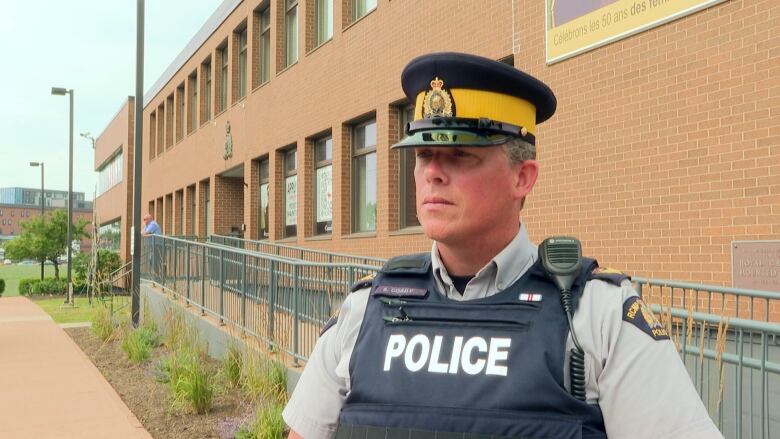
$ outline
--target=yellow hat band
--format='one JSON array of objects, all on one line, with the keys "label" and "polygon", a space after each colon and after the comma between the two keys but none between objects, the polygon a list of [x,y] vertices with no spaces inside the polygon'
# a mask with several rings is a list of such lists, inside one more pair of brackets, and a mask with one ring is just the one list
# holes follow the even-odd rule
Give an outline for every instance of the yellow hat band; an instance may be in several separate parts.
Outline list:
[{"label": "yellow hat band", "polygon": [[[459,118],[471,118],[475,119],[486,118],[526,128],[530,134],[535,134],[536,120],[536,108],[532,103],[514,96],[489,91],[466,89],[449,89],[456,112],[455,116]],[[427,90],[418,94],[416,98],[414,120],[423,119],[423,108]]]}]

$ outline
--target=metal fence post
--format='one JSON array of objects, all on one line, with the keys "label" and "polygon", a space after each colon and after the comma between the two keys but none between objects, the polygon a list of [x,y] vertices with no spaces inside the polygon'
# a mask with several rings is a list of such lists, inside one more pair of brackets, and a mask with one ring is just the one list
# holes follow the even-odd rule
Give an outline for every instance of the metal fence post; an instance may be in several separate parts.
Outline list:
[{"label": "metal fence post", "polygon": [[186,306],[188,307],[190,306],[191,292],[191,248],[189,240],[186,246],[186,255],[187,253],[186,262],[186,268],[187,272],[186,279],[186,298],[187,296]]},{"label": "metal fence post", "polygon": [[224,254],[223,249],[219,249],[219,280],[220,286],[219,309],[219,324],[224,325],[224,269]]},{"label": "metal fence post", "polygon": [[268,315],[268,328],[269,350],[273,350],[274,344],[275,306],[277,283],[277,278],[276,274],[277,270],[277,262],[272,260],[271,262],[270,275],[270,280],[268,288],[268,299],[267,303]]},{"label": "metal fence post", "polygon": [[201,315],[204,316],[206,315],[205,310],[205,299],[206,277],[207,273],[206,268],[206,253],[207,247],[206,249],[205,245],[201,247],[201,259],[202,263],[201,272]]},{"label": "metal fence post", "polygon": [[247,258],[246,254],[243,254],[242,263],[242,282],[241,297],[242,331],[245,335],[246,331],[246,306],[247,284]]},{"label": "metal fence post", "polygon": [[173,242],[173,286],[172,288],[177,295],[179,290],[177,290],[178,284],[178,253],[177,242],[175,239]]},{"label": "metal fence post", "polygon": [[297,263],[294,267],[293,289],[294,299],[293,345],[293,365],[298,367],[299,343],[299,326],[300,322],[299,299],[300,294],[299,287],[299,269],[300,267]]}]

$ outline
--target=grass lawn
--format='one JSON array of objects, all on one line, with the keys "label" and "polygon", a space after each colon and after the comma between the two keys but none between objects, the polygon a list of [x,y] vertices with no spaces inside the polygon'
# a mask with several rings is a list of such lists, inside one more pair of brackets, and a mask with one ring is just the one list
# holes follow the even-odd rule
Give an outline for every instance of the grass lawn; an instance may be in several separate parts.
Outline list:
[{"label": "grass lawn", "polygon": [[[40,264],[32,265],[21,265],[16,264],[12,265],[0,265],[0,279],[4,279],[6,284],[5,290],[2,294],[3,297],[19,296],[18,289],[19,280],[23,278],[40,278]],[[54,265],[45,265],[45,277],[54,277]],[[67,278],[67,264],[60,264],[60,278]]]},{"label": "grass lawn", "polygon": [[[89,322],[100,307],[107,306],[94,299],[91,306],[86,297],[75,297],[76,307],[64,306],[64,297],[54,297],[43,299],[35,299],[34,303],[38,305],[53,318],[56,323],[66,323]],[[128,304],[119,311],[121,315],[127,314],[127,319],[129,320],[129,297],[117,297],[114,303],[115,308],[118,308],[127,302]]]}]

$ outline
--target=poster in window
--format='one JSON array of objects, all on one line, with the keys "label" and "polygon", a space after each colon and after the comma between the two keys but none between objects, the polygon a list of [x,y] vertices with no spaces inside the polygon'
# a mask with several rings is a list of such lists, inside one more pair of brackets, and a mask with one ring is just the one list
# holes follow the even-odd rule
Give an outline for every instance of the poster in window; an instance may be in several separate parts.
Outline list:
[{"label": "poster in window", "polygon": [[317,186],[317,206],[316,221],[319,222],[332,221],[332,166],[319,167],[316,171]]},{"label": "poster in window", "polygon": [[674,20],[727,0],[545,0],[546,8],[546,58],[548,64],[554,63]]},{"label": "poster in window", "polygon": [[286,177],[285,184],[285,199],[286,203],[285,214],[285,225],[288,226],[297,225],[297,175]]},{"label": "poster in window", "polygon": [[260,186],[260,228],[263,238],[269,238],[269,198],[268,196],[269,184],[265,183]]}]

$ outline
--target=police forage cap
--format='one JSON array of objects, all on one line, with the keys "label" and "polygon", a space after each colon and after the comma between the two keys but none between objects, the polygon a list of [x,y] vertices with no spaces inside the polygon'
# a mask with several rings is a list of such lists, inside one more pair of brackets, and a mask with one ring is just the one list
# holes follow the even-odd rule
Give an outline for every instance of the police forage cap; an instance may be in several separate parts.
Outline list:
[{"label": "police forage cap", "polygon": [[535,145],[536,125],[550,118],[555,112],[557,101],[551,89],[541,81],[509,65],[483,57],[460,53],[445,52],[423,55],[412,60],[404,69],[401,77],[402,87],[409,101],[415,104],[413,121],[408,125],[408,136],[391,147],[396,148],[419,146],[491,146],[503,144],[512,137],[520,138]]}]

